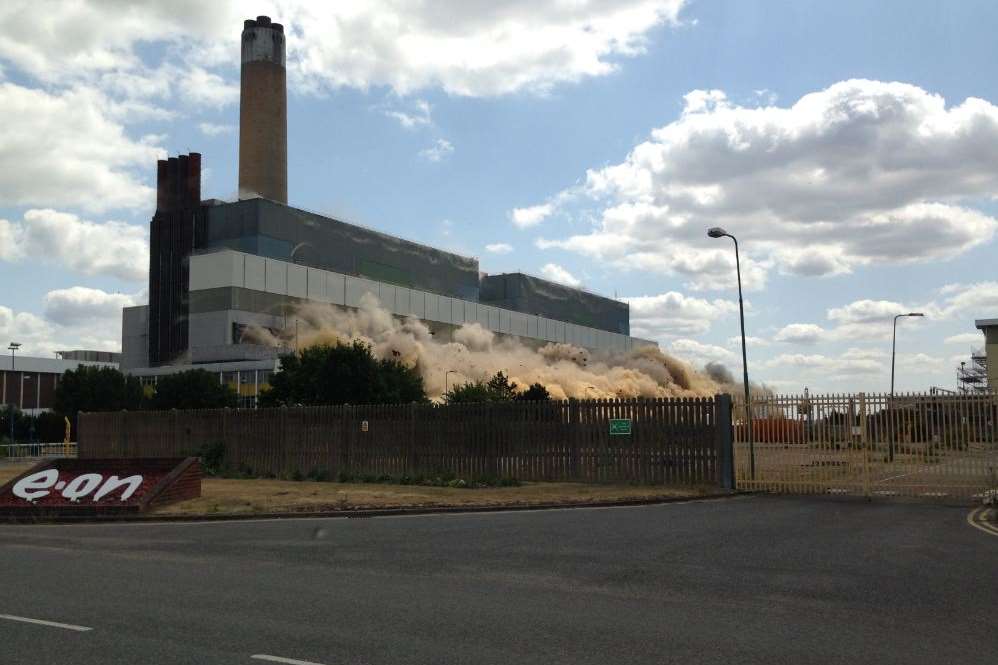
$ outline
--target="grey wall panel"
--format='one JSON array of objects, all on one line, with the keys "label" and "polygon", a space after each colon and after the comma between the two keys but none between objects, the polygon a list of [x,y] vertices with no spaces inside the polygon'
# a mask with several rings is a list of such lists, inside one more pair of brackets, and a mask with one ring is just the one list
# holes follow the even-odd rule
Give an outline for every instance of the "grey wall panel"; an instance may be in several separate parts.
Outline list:
[{"label": "grey wall panel", "polygon": [[243,270],[243,255],[232,252],[219,252],[219,253],[192,255],[189,261],[189,290],[197,290],[222,287],[237,286],[242,286]]},{"label": "grey wall panel", "polygon": [[326,272],[326,294],[329,302],[341,305],[345,305],[345,276],[336,273]]},{"label": "grey wall panel", "polygon": [[511,313],[507,310],[499,309],[499,332],[510,334],[511,332]]},{"label": "grey wall panel", "polygon": [[380,301],[380,291],[378,283],[367,279],[349,276],[346,276],[346,306],[359,307],[361,299],[366,292],[371,294]]},{"label": "grey wall panel", "polygon": [[192,350],[197,347],[222,345],[230,343],[231,332],[230,317],[230,310],[214,312],[198,313],[189,315],[189,335],[190,345]]},{"label": "grey wall panel", "polygon": [[243,286],[248,289],[262,291],[266,291],[266,258],[250,255],[244,255],[244,282]]},{"label": "grey wall panel", "polygon": [[429,293],[425,293],[425,318],[431,321],[440,321],[440,296]]},{"label": "grey wall panel", "polygon": [[390,312],[395,313],[397,312],[396,294],[397,295],[396,287],[390,284],[380,283],[379,286],[379,299],[382,306]]},{"label": "grey wall panel", "polygon": [[288,263],[271,259],[265,259],[266,265],[266,291],[279,294],[287,294],[287,285]]},{"label": "grey wall panel", "polygon": [[328,303],[330,300],[326,293],[327,277],[327,272],[312,268],[307,268],[307,295],[308,299]]},{"label": "grey wall panel", "polygon": [[527,323],[527,330],[526,335],[530,337],[537,338],[539,337],[538,322],[539,317],[532,315],[526,315]]},{"label": "grey wall panel", "polygon": [[410,290],[410,306],[412,315],[421,319],[425,317],[425,293],[418,290]]},{"label": "grey wall panel", "polygon": [[287,266],[287,294],[294,297],[303,298],[308,297],[307,286],[307,278],[308,268],[304,266],[288,263]]},{"label": "grey wall panel", "polygon": [[411,290],[404,287],[396,287],[396,295],[395,312],[401,316],[408,316],[412,314],[411,301]]}]

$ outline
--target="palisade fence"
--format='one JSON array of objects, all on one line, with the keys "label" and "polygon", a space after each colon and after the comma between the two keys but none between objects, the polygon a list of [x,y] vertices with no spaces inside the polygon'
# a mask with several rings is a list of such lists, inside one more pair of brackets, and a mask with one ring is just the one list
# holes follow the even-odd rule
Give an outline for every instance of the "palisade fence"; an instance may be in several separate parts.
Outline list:
[{"label": "palisade fence", "polygon": [[744,401],[739,399],[734,409],[737,488],[799,494],[805,493],[850,494],[865,496],[904,496],[961,500],[985,498],[989,492],[998,492],[998,395],[990,392],[963,395],[854,393],[752,396],[753,431],[750,443],[745,420]]},{"label": "palisade fence", "polygon": [[[714,398],[689,398],[428,405],[396,405],[285,407],[271,409],[85,413],[79,418],[79,454],[82,458],[197,455],[206,444],[223,443],[226,470],[283,477],[321,473],[331,476],[368,474],[398,476],[450,474],[460,478],[511,478],[528,481],[636,482],[650,484],[712,484],[730,488],[733,478],[731,443],[731,397],[722,394]],[[610,420],[630,419],[630,434],[610,435]]]}]

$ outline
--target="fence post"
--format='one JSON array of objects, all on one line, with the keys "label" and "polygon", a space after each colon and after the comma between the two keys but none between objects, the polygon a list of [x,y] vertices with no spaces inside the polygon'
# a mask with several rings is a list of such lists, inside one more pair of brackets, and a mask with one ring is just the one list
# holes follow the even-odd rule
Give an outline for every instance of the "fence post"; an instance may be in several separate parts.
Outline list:
[{"label": "fence post", "polygon": [[714,397],[715,409],[716,444],[718,483],[722,489],[735,490],[736,486],[733,458],[733,430],[732,397],[728,394],[719,394]]},{"label": "fence post", "polygon": [[870,489],[869,460],[869,438],[867,430],[867,420],[866,397],[864,392],[860,392],[858,396],[859,400],[860,422],[860,442],[863,453],[863,494],[868,500],[871,496]]}]

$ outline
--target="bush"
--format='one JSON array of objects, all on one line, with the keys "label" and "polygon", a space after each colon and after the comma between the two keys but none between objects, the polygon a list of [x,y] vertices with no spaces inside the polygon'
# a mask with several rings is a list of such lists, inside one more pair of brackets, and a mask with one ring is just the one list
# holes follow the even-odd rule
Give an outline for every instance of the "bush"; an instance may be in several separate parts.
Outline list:
[{"label": "bush", "polygon": [[359,341],[350,344],[324,345],[310,347],[295,354],[281,356],[281,370],[274,374],[270,382],[270,389],[261,395],[260,402],[263,406],[300,405],[385,404],[420,402],[426,401],[422,377],[416,370],[394,359],[375,359],[371,347]]},{"label": "bush", "polygon": [[201,458],[202,468],[207,475],[216,476],[222,472],[224,464],[225,452],[224,442],[217,441],[202,444],[197,454]]}]

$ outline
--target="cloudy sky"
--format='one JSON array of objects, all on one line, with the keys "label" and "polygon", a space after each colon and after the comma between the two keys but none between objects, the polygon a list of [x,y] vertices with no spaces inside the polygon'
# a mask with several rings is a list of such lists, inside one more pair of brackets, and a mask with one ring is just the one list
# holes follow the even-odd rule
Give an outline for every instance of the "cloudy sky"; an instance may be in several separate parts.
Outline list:
[{"label": "cloudy sky", "polygon": [[479,257],[485,272],[523,270],[631,302],[632,331],[697,364],[715,360],[740,370],[733,250],[730,241],[707,239],[705,228],[719,224],[740,237],[752,376],[782,390],[883,390],[889,385],[891,317],[900,311],[923,310],[926,320],[903,320],[899,327],[898,388],[954,387],[954,367],[983,341],[972,320],[998,316],[995,231],[998,220],[998,77],[986,72],[998,61],[998,6],[995,2],[670,0],[508,0],[319,2],[111,2],[6,0],[0,6],[0,309],[0,340],[16,339],[37,356],[65,347],[119,348],[121,306],[145,301],[148,221],[154,208],[155,159],[192,150],[204,154],[204,197],[233,198],[236,191],[239,41],[242,19],[268,13],[288,31],[289,103],[289,195],[291,204]]}]

